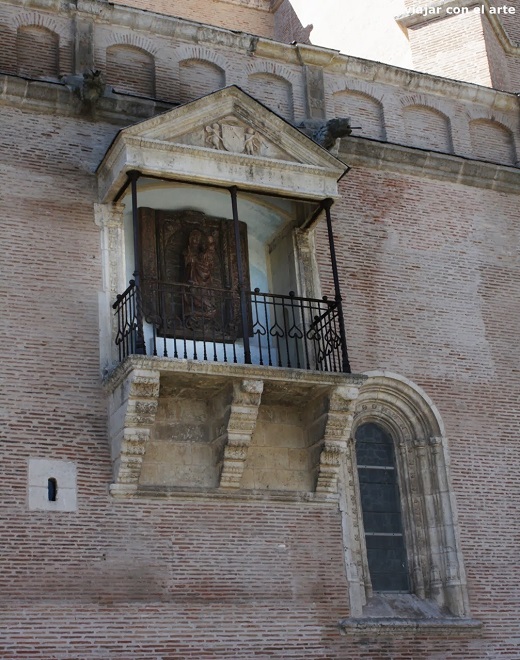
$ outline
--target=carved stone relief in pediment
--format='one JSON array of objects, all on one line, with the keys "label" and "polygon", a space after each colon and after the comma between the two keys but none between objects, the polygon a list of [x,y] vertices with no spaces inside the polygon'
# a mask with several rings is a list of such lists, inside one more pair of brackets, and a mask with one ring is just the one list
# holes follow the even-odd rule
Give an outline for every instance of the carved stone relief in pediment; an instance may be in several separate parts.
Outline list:
[{"label": "carved stone relief in pediment", "polygon": [[232,116],[228,116],[207,124],[193,131],[170,140],[179,144],[213,149],[225,152],[270,158],[279,160],[294,161],[294,158],[284,151],[263,135],[254,127]]}]

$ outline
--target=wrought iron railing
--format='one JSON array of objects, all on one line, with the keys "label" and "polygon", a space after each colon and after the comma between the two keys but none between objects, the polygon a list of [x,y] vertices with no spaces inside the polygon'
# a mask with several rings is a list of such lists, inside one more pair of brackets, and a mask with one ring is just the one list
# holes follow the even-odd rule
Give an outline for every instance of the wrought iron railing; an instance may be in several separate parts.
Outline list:
[{"label": "wrought iron railing", "polygon": [[[291,292],[287,295],[264,293],[257,289],[246,294],[244,307],[238,292],[228,289],[205,289],[187,284],[176,284],[147,281],[138,288],[133,280],[123,294],[119,295],[113,306],[117,323],[116,344],[120,361],[130,354],[148,353],[165,357],[237,363],[250,362],[260,365],[337,372],[347,371],[346,348],[342,329],[341,302],[300,297]],[[244,308],[247,319],[243,319]]]}]

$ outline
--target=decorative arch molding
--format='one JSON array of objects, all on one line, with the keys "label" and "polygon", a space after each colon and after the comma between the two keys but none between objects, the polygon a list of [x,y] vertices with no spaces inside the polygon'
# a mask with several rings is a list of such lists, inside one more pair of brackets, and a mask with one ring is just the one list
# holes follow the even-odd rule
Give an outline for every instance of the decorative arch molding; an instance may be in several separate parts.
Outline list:
[{"label": "decorative arch molding", "polygon": [[475,107],[469,106],[466,110],[465,116],[466,116],[468,122],[476,120],[486,120],[498,124],[507,129],[514,134],[517,129],[516,118],[502,112],[494,110],[485,111],[487,110],[482,107]]},{"label": "decorative arch molding", "polygon": [[275,62],[259,60],[261,61],[250,62],[247,66],[247,74],[248,78],[253,75],[258,74],[268,74],[284,80],[289,83],[294,87],[298,84],[299,78],[297,74],[289,68]]},{"label": "decorative arch molding", "polygon": [[333,95],[339,92],[356,92],[371,98],[382,107],[384,107],[385,94],[379,92],[377,88],[369,82],[353,79],[348,81],[348,86],[345,85],[344,79],[336,78],[331,78],[327,84],[328,92]]},{"label": "decorative arch molding", "polygon": [[144,51],[155,58],[160,50],[153,41],[143,36],[132,33],[105,33],[99,44],[104,50],[114,46],[130,46],[138,49]]},{"label": "decorative arch molding", "polygon": [[67,24],[61,22],[51,15],[35,12],[23,12],[14,17],[13,24],[16,30],[22,27],[38,27],[45,28],[57,34],[62,41],[70,41],[72,37],[71,32]]},{"label": "decorative arch molding", "polygon": [[495,116],[489,117],[477,116],[469,120],[469,129],[473,156],[478,159],[497,161],[509,165],[518,165],[517,157],[518,157],[517,145],[515,142],[515,132],[513,128],[502,121],[497,120]]},{"label": "decorative arch molding", "polygon": [[209,49],[202,46],[185,44],[175,50],[172,54],[171,60],[173,64],[179,66],[182,61],[191,60],[198,60],[211,63],[219,67],[227,75],[228,64],[224,58],[219,54]]},{"label": "decorative arch molding", "polygon": [[426,393],[409,379],[394,373],[382,371],[367,372],[368,379],[361,386],[355,407],[352,434],[346,455],[345,476],[346,560],[349,579],[352,616],[362,616],[363,607],[373,595],[365,547],[354,438],[357,428],[366,423],[376,423],[393,438],[403,513],[403,519],[412,593],[417,597],[435,602],[440,609],[446,608],[456,617],[468,617],[469,605],[458,528],[456,508],[449,472],[449,451],[443,423],[438,410]]},{"label": "decorative arch molding", "polygon": [[39,25],[29,24],[18,27],[16,33],[16,65],[18,74],[41,79],[58,79],[60,74],[60,39],[59,34],[49,28]]},{"label": "decorative arch molding", "polygon": [[409,379],[393,372],[377,370],[364,373],[368,378],[362,386],[360,390],[355,413],[356,418],[364,418],[362,423],[376,420],[367,420],[371,412],[378,411],[378,420],[384,414],[390,433],[395,437],[399,433],[403,442],[415,441],[419,438],[445,437],[445,430],[443,421],[437,408],[431,399],[422,388]]},{"label": "decorative arch molding", "polygon": [[229,72],[228,70],[229,66],[225,59],[219,54],[203,46],[197,45],[184,44],[171,51],[169,58],[169,68],[173,75],[171,76],[170,85],[172,89],[172,99],[178,102],[181,98],[183,94],[181,76],[181,70],[183,63],[187,63],[191,61],[196,61],[216,67],[223,72],[224,84],[227,84]]},{"label": "decorative arch molding", "polygon": [[294,85],[296,81],[296,77],[288,68],[273,62],[265,62],[252,63],[247,66],[247,88],[250,94],[262,102],[268,107],[282,116],[289,121],[293,121],[295,112],[294,103]]},{"label": "decorative arch molding", "polygon": [[399,104],[402,109],[411,106],[422,106],[436,111],[448,119],[450,118],[445,113],[446,105],[441,101],[439,101],[433,97],[422,94],[410,94],[399,98]]},{"label": "decorative arch molding", "polygon": [[[422,148],[431,149],[447,153],[453,153],[453,142],[450,118],[442,111],[430,105],[415,103],[402,107],[403,120],[406,137],[411,146]],[[434,124],[425,131],[427,118]]]},{"label": "decorative arch molding", "polygon": [[226,83],[226,72],[221,67],[214,63],[206,60],[193,58],[179,61],[178,74],[179,91],[176,99],[182,104],[189,102],[207,95],[225,87]]}]

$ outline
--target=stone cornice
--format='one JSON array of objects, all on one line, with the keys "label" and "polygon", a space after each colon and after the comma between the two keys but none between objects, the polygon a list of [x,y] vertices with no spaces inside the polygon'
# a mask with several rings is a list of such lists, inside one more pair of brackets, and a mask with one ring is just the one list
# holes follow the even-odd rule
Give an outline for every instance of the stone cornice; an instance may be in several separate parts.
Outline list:
[{"label": "stone cornice", "polygon": [[440,18],[450,18],[454,14],[448,14],[447,10],[453,7],[467,7],[469,8],[484,4],[486,10],[485,14],[489,21],[501,45],[507,53],[514,55],[520,55],[520,44],[514,42],[507,33],[497,15],[490,13],[490,7],[489,0],[444,0],[431,3],[425,7],[437,9],[438,13],[428,15],[418,14],[405,14],[395,18],[399,25],[406,28],[412,28]]},{"label": "stone cornice", "polygon": [[[202,44],[220,45],[247,53],[254,57],[262,57],[297,66],[310,65],[323,67],[327,73],[351,76],[364,81],[393,85],[410,92],[432,94],[453,100],[482,104],[494,109],[506,111],[518,108],[516,95],[469,83],[446,79],[442,77],[410,70],[342,54],[335,50],[312,45],[300,44],[290,45],[259,37],[152,12],[94,0],[77,0],[76,6],[61,0],[2,0],[3,3],[44,11],[52,11],[68,15],[89,16],[96,21],[148,32],[161,36]],[[509,39],[495,15],[488,15],[493,25],[503,32],[503,39]],[[458,4],[464,3],[475,4],[475,0],[457,0]],[[510,45],[516,52],[520,52],[520,48]],[[449,6],[446,1],[437,4]]]},{"label": "stone cornice", "polygon": [[[0,76],[0,105],[5,105],[36,112],[42,112],[64,116],[81,116],[83,112],[79,96],[74,88],[63,82],[34,80],[15,75],[4,74]],[[119,125],[125,125],[155,116],[170,109],[173,104],[124,94],[112,93],[101,98],[96,108],[95,120],[104,120]]]},{"label": "stone cornice", "polygon": [[513,167],[446,154],[393,144],[383,143],[359,137],[342,138],[339,154],[340,158],[347,160],[351,167],[359,166],[374,169],[418,176],[512,194],[520,195],[520,169]]},{"label": "stone cornice", "polygon": [[292,368],[267,367],[258,365],[205,362],[193,360],[175,359],[150,356],[129,356],[112,371],[104,380],[104,387],[109,391],[113,391],[134,369],[154,369],[162,373],[168,372],[219,377],[223,375],[232,379],[260,379],[264,381],[291,383],[302,385],[331,386],[335,387],[349,385],[360,386],[369,378],[364,375],[301,370]]},{"label": "stone cornice", "polygon": [[[188,19],[180,18],[110,3],[93,0],[77,0],[77,11],[79,15],[87,15],[99,22],[150,32],[158,36],[194,42],[198,44],[209,43],[213,45],[220,45],[247,52],[253,49],[258,37],[247,33],[230,30],[209,25]],[[30,0],[36,2],[44,2],[48,0]]]},{"label": "stone cornice", "polygon": [[110,495],[115,498],[122,499],[175,499],[188,502],[195,500],[211,503],[217,500],[220,504],[238,502],[274,502],[287,505],[304,506],[319,506],[337,509],[338,505],[338,495],[325,493],[266,490],[259,491],[237,490],[216,490],[161,486],[145,486],[141,485],[136,488],[122,484],[110,484]]},{"label": "stone cornice", "polygon": [[288,45],[264,39],[258,39],[254,48],[253,55],[267,58],[294,65],[310,65],[323,67],[327,74],[350,76],[362,81],[391,85],[409,93],[422,93],[435,95],[455,101],[483,104],[490,108],[503,111],[516,110],[518,106],[516,94],[497,90],[472,83],[454,80],[431,74],[419,72],[382,63],[342,54],[338,51],[305,44]]}]

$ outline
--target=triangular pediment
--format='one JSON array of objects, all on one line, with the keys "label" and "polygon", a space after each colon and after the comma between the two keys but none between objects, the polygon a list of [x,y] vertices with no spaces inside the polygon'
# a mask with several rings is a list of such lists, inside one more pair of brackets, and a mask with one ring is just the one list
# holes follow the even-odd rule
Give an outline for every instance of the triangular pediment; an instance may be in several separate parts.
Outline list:
[{"label": "triangular pediment", "polygon": [[[331,154],[282,118],[236,86],[231,86],[124,129],[119,133],[98,169],[101,192],[105,198],[110,197],[110,190],[121,181],[121,176],[114,169],[137,169],[144,174],[162,175],[168,178],[193,179],[218,185],[236,185],[298,195],[303,193],[307,197],[335,196],[335,183],[349,169]],[[306,183],[296,181],[305,174]],[[260,167],[265,176],[259,176]],[[320,184],[317,177],[324,179]]]}]

